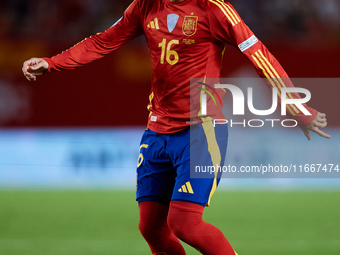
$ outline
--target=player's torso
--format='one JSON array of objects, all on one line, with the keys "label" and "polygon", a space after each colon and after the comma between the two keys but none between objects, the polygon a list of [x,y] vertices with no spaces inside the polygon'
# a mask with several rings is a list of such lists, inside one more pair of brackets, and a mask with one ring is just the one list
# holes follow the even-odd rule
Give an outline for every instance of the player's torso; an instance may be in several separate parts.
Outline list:
[{"label": "player's torso", "polygon": [[[207,58],[212,51],[220,51],[223,46],[216,46],[210,32],[208,12],[204,7],[203,1],[197,0],[185,0],[179,3],[173,3],[169,0],[146,0],[147,8],[143,8],[143,27],[150,51],[153,65],[154,71],[161,71],[165,68],[167,72],[172,72],[184,69],[194,69],[198,73],[204,73],[204,70],[200,70],[202,62]],[[213,45],[217,49],[211,49]],[[188,73],[194,73],[192,70]]]},{"label": "player's torso", "polygon": [[211,34],[209,24],[209,14],[205,8],[202,0],[185,0],[179,3],[173,3],[168,0],[141,0],[144,5],[141,14],[143,18],[142,23],[151,56],[153,69],[152,80],[152,89],[151,102],[149,108],[153,115],[158,115],[152,119],[161,122],[162,115],[171,118],[179,118],[188,119],[190,112],[190,78],[215,77],[219,77],[224,43],[216,41]]}]

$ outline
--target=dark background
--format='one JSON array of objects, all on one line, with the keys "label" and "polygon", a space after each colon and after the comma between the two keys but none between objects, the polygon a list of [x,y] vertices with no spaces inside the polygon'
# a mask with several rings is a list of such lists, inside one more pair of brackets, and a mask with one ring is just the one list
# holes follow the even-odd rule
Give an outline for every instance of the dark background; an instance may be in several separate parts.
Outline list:
[{"label": "dark background", "polygon": [[[146,108],[150,86],[151,64],[144,37],[138,38],[102,59],[75,70],[49,74],[38,78],[37,83],[28,82],[21,73],[22,62],[32,57],[52,56],[72,46],[84,38],[110,27],[122,14],[131,1],[115,0],[0,0],[0,127],[13,128],[22,127],[106,127],[128,125],[146,125],[148,113]],[[339,77],[340,41],[340,2],[336,0],[236,0],[230,1],[238,11],[247,24],[264,43],[283,66],[291,77],[311,77],[334,78]],[[251,64],[237,49],[228,46],[224,59],[222,75],[226,77],[258,77]],[[313,97],[312,106],[329,114],[329,126],[338,126],[336,100],[340,89],[327,90],[320,83],[311,87]]]}]

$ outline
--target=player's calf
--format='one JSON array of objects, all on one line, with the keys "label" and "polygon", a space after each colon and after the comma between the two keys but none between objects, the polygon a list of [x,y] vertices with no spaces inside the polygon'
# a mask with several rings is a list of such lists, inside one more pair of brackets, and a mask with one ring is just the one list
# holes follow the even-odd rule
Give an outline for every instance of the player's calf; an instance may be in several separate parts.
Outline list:
[{"label": "player's calf", "polygon": [[235,255],[235,252],[223,234],[219,229],[212,225],[203,221],[202,218],[204,207],[200,205],[191,203],[183,202],[171,201],[168,217],[168,225],[171,231],[180,239],[198,250],[205,255]]},{"label": "player's calf", "polygon": [[167,218],[168,210],[169,206],[154,202],[143,202],[139,204],[140,216],[139,229],[144,238],[148,243],[151,250],[152,254],[173,255],[185,255],[185,252],[177,237],[170,230],[167,225]]}]

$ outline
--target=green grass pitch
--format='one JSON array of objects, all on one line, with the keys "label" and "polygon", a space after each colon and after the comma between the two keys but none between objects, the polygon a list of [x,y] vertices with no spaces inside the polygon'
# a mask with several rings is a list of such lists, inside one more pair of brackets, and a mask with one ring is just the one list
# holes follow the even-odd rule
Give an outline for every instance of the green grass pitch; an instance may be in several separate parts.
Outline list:
[{"label": "green grass pitch", "polygon": [[[0,254],[9,255],[114,255],[150,254],[148,247],[138,231],[138,210],[133,191],[0,191]],[[220,228],[240,255],[261,255],[265,254],[280,255],[315,255],[319,254],[338,255],[340,251],[340,192],[306,192],[243,191],[243,192],[219,190],[213,197],[212,206],[206,209],[204,219]],[[190,247],[185,246],[188,255],[200,254]]]}]

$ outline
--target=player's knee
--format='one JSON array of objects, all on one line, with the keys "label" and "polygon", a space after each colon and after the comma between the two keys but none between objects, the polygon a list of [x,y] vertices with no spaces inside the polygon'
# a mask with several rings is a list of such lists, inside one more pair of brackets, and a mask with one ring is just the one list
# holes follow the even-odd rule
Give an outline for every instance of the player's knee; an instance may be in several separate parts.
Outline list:
[{"label": "player's knee", "polygon": [[170,208],[167,220],[168,225],[171,231],[181,240],[185,240],[187,235],[191,235],[194,228],[200,225],[202,221],[202,217],[203,207],[199,205],[195,204],[188,203],[182,202],[171,202]]},{"label": "player's knee", "polygon": [[142,235],[146,240],[150,240],[155,238],[155,235],[157,235],[157,232],[152,222],[144,221],[140,221],[138,226],[139,228],[139,230]]},{"label": "player's knee", "polygon": [[187,237],[185,236],[190,235],[189,228],[183,221],[179,222],[176,218],[169,217],[168,220],[168,224],[169,228],[175,236],[179,239],[183,241],[186,241]]},{"label": "player's knee", "polygon": [[140,220],[138,227],[140,232],[144,238],[145,239],[150,243],[151,243],[160,239],[164,236],[166,236],[168,231],[170,231],[167,226],[166,221],[166,219],[164,219],[164,223],[161,223],[154,220],[150,218],[146,220]]},{"label": "player's knee", "polygon": [[168,206],[157,203],[151,202],[144,202],[139,204],[140,214],[139,229],[144,238],[149,242],[150,241],[152,242],[159,239],[162,235],[163,236],[167,235],[170,231],[167,225]]}]

